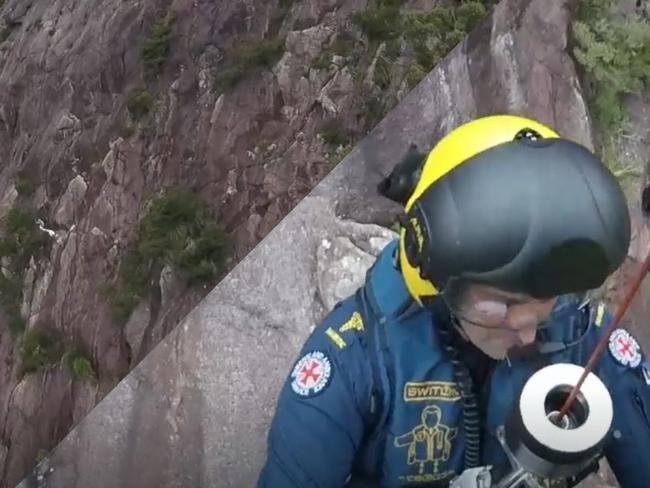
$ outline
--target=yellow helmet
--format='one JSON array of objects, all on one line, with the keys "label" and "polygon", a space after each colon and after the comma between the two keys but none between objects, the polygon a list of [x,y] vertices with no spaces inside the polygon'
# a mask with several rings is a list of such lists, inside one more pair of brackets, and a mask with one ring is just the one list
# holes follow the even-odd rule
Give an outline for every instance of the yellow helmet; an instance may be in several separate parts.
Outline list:
[{"label": "yellow helmet", "polygon": [[423,298],[436,296],[451,278],[464,278],[539,297],[554,296],[598,287],[622,262],[629,246],[630,224],[626,201],[618,182],[597,157],[581,145],[562,138],[552,129],[534,120],[514,115],[492,115],[474,120],[457,127],[439,141],[425,158],[419,180],[406,204],[400,232],[399,263],[408,291],[421,305]]}]

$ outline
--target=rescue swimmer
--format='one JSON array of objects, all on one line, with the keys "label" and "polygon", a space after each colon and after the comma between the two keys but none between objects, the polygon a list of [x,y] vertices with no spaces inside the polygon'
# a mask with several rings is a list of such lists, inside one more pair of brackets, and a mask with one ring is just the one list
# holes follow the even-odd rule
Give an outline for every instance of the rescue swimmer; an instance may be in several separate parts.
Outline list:
[{"label": "rescue swimmer", "polygon": [[[630,242],[631,226],[625,197],[615,177],[591,151],[535,120],[512,115],[493,115],[472,120],[451,130],[426,156],[413,151],[380,186],[380,192],[404,205],[399,237],[387,245],[367,273],[363,286],[332,309],[307,339],[281,390],[269,435],[267,457],[258,481],[258,488],[445,486],[465,469],[492,464],[494,477],[504,476],[510,466],[494,430],[504,423],[525,382],[537,369],[561,361],[584,365],[612,315],[603,302],[588,298],[624,261]],[[622,327],[610,335],[608,346],[594,372],[608,387],[614,404],[614,422],[603,452],[622,488],[650,487],[650,367],[636,339]],[[564,481],[572,487],[589,473]]]}]

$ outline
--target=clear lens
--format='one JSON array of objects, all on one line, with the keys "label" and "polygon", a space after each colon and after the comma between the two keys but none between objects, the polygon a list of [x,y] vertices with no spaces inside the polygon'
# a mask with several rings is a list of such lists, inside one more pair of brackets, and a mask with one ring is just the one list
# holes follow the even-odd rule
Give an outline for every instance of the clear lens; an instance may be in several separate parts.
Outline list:
[{"label": "clear lens", "polygon": [[[549,315],[540,313],[540,307],[531,306],[527,304],[518,304],[510,305],[497,300],[482,300],[475,302],[472,306],[461,309],[449,307],[453,314],[458,318],[478,327],[509,330],[518,329],[530,329],[534,328],[541,330],[548,328],[555,324],[568,321],[575,312],[575,303],[571,304],[559,300]],[[517,327],[509,326],[506,322],[509,313],[516,314]]]}]

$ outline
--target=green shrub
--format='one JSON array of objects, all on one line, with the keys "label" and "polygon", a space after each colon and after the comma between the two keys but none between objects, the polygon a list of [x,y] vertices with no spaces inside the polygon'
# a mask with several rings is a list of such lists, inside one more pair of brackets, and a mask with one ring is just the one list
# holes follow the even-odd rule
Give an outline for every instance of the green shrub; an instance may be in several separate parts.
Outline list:
[{"label": "green shrub", "polygon": [[40,256],[49,242],[49,236],[39,228],[36,222],[36,215],[31,211],[14,207],[8,213],[7,231],[17,244],[21,252],[25,257]]},{"label": "green shrub", "polygon": [[410,14],[405,19],[404,35],[413,47],[416,60],[426,72],[431,71],[456,45],[462,41],[467,34],[486,14],[486,8],[479,2],[472,1],[461,4],[458,8],[436,7],[427,12]]},{"label": "green shrub", "polygon": [[127,108],[129,112],[134,120],[139,120],[146,116],[152,109],[154,101],[153,97],[144,89],[135,89],[130,92],[127,98]]},{"label": "green shrub", "polygon": [[151,34],[144,42],[142,52],[142,56],[145,78],[150,81],[154,79],[161,74],[165,63],[169,55],[172,36],[171,32],[172,24],[174,19],[172,15],[168,15],[163,18],[158,20],[154,25]]},{"label": "green shrub", "polygon": [[213,221],[208,208],[194,193],[180,190],[171,190],[162,197],[154,201],[151,209],[141,224],[138,233],[139,243],[138,252],[147,259],[157,259],[174,266],[192,283],[207,282],[219,273],[225,259],[225,240],[223,234]]},{"label": "green shrub", "polygon": [[280,16],[284,16],[289,13],[292,7],[295,2],[295,0],[279,0],[278,3],[278,9]]},{"label": "green shrub", "polygon": [[96,383],[97,381],[97,377],[90,360],[76,347],[71,347],[64,353],[63,360],[70,371],[74,381]]},{"label": "green shrub", "polygon": [[226,244],[224,234],[213,221],[207,206],[193,193],[181,190],[171,190],[162,196],[154,200],[150,208],[138,226],[136,239],[133,248],[128,252],[120,266],[119,285],[107,289],[112,311],[112,319],[119,324],[124,324],[140,301],[149,292],[154,270],[161,269],[165,264],[173,267],[189,286],[204,284],[215,278],[222,270],[226,257]]},{"label": "green shrub", "polygon": [[48,235],[39,229],[35,221],[36,217],[33,212],[15,206],[8,213],[5,223],[6,234],[4,238],[0,239],[0,258],[7,264],[7,268],[0,273],[0,306],[8,321],[10,330],[14,336],[23,331],[25,322],[21,314],[21,308],[23,297],[23,281],[24,273],[32,257],[38,258],[46,254],[50,244],[50,239]]},{"label": "green shrub", "polygon": [[402,31],[402,16],[400,11],[401,1],[393,1],[380,1],[376,6],[367,8],[353,13],[352,18],[352,22],[361,29],[371,42],[394,39],[400,36]]},{"label": "green shrub", "polygon": [[119,276],[119,286],[109,286],[106,291],[110,302],[112,320],[119,325],[124,325],[138,304],[145,296],[148,290],[151,272],[151,266],[149,261],[140,254],[137,250],[131,249],[121,262]]},{"label": "green shrub", "polygon": [[577,60],[586,70],[592,86],[590,102],[595,117],[601,131],[617,131],[626,120],[626,113],[622,103],[622,95],[642,91],[650,75],[650,24],[635,15],[625,18],[617,16],[613,13],[614,3],[608,0],[586,0],[583,4],[579,20],[574,21],[572,29],[576,44],[573,52]]},{"label": "green shrub", "polygon": [[176,245],[184,246],[185,235],[179,245],[177,239],[171,238],[171,233],[181,231],[191,226],[196,226],[201,218],[202,204],[191,192],[172,191],[156,199],[145,217],[140,224],[138,231],[139,244],[138,249],[142,255],[148,258],[161,258],[168,254],[178,252],[178,249],[172,249],[169,245],[174,245],[174,241],[177,241]]},{"label": "green shrub", "polygon": [[[442,10],[447,13],[448,9],[435,8],[430,14],[412,14],[408,16],[405,22],[405,38],[412,46],[415,52],[416,58],[424,53],[427,57],[431,51],[429,39],[437,36],[439,32],[447,29],[447,27],[437,25],[434,21],[439,22],[438,16]],[[439,14],[434,17],[434,13]]]},{"label": "green shrub", "polygon": [[578,15],[579,19],[587,21],[592,21],[612,16],[612,9],[615,5],[615,0],[581,0]]},{"label": "green shrub", "polygon": [[350,152],[352,148],[352,144],[346,144],[348,145],[338,146],[336,150],[331,153],[328,159],[327,164],[329,169],[335,168]]},{"label": "green shrub", "polygon": [[[384,90],[390,84],[390,73],[392,65],[401,54],[402,47],[400,40],[404,38],[411,47],[417,64],[412,66],[407,75],[407,81],[411,87],[416,85],[427,72],[431,71],[454,47],[460,43],[475,26],[487,13],[486,7],[493,2],[464,1],[457,7],[436,7],[422,12],[403,14],[400,9],[402,2],[397,0],[388,1],[384,0],[373,6],[357,12],[352,16],[352,20],[364,33],[371,43],[382,41],[386,43],[386,50],[376,75],[375,83]],[[380,113],[376,103],[368,109],[373,113]]]},{"label": "green shrub", "polygon": [[35,190],[35,185],[26,173],[22,172],[17,175],[15,185],[16,190],[19,195],[28,197],[33,195]]},{"label": "green shrub", "polygon": [[28,210],[17,207],[13,207],[7,214],[7,230],[8,232],[17,236],[24,236],[30,234],[33,230],[37,229],[36,218],[34,214]]},{"label": "green shrub", "polygon": [[21,357],[21,370],[23,374],[29,374],[36,373],[47,367],[54,365],[61,359],[62,354],[58,345],[54,340],[43,331],[38,329],[30,329],[24,333],[20,347]]},{"label": "green shrub", "polygon": [[332,62],[333,55],[337,55],[345,58],[350,56],[354,51],[356,41],[352,35],[344,31],[337,35],[332,44],[332,45],[323,50],[323,52],[313,60],[310,66],[313,69],[327,69]]},{"label": "green shrub", "polygon": [[222,231],[213,224],[206,224],[198,238],[192,238],[190,235],[187,242],[187,246],[178,253],[174,260],[174,262],[190,286],[197,285],[208,282],[221,272],[223,262],[225,261],[225,239]]},{"label": "green shrub", "polygon": [[342,122],[338,119],[334,118],[335,119],[328,119],[322,122],[320,128],[319,132],[325,143],[337,146],[346,144],[349,142],[349,138],[344,129]]},{"label": "green shrub", "polygon": [[13,337],[17,337],[20,333],[24,332],[26,324],[26,320],[22,316],[19,309],[16,309],[15,313],[9,316],[9,328],[10,332]]},{"label": "green shrub", "polygon": [[465,35],[471,31],[487,14],[487,8],[489,8],[489,3],[476,1],[467,1],[458,6],[454,13],[455,21],[455,30],[462,31]]},{"label": "green shrub", "polygon": [[0,272],[0,306],[8,322],[9,329],[13,337],[16,337],[24,331],[25,321],[21,314],[21,306],[23,298],[22,284],[22,280],[20,276],[16,276],[8,277]]},{"label": "green shrub", "polygon": [[371,127],[378,124],[387,112],[387,106],[380,96],[368,95],[362,100],[360,108],[357,111],[356,115],[364,120],[365,124]]},{"label": "green shrub", "polygon": [[236,86],[243,79],[264,70],[269,69],[281,58],[284,52],[284,39],[279,38],[256,40],[248,38],[240,40],[235,46],[226,56],[223,65],[216,74],[216,86],[219,91],[229,90]]},{"label": "green shrub", "polygon": [[33,212],[17,207],[13,207],[8,213],[6,221],[6,235],[0,245],[0,256],[5,256],[11,259],[12,266],[12,270],[17,274],[21,273],[27,266],[32,257],[39,257],[45,254],[49,246],[50,238],[45,232],[41,231],[36,223],[36,216]]},{"label": "green shrub", "polygon": [[490,9],[496,5],[499,1],[500,0],[481,0],[477,3],[480,3],[486,10]]},{"label": "green shrub", "polygon": [[342,57],[346,57],[350,55],[353,51],[355,47],[356,41],[354,37],[350,33],[345,31],[340,31],[337,35],[332,45],[331,49],[332,53]]},{"label": "green shrub", "polygon": [[406,74],[406,78],[407,84],[410,89],[414,88],[427,74],[427,72],[420,64],[416,63],[412,63],[409,67]]},{"label": "green shrub", "polygon": [[109,288],[107,295],[110,301],[111,311],[111,318],[114,323],[121,326],[126,324],[128,320],[140,301],[143,297],[130,291],[125,284],[121,284],[118,286],[113,286]]},{"label": "green shrub", "polygon": [[376,60],[374,74],[374,81],[377,86],[383,90],[387,89],[390,85],[391,81],[392,66],[388,59],[383,55],[379,55]]},{"label": "green shrub", "polygon": [[386,41],[386,44],[384,54],[387,59],[392,62],[396,61],[400,57],[401,53],[401,49],[402,49],[400,41],[396,39]]}]

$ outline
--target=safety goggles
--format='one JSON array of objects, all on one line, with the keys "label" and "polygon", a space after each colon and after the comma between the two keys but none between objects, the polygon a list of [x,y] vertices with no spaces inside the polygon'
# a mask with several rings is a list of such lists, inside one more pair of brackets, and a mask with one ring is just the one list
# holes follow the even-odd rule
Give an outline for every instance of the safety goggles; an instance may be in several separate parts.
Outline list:
[{"label": "safety goggles", "polygon": [[[478,327],[487,329],[514,330],[545,330],[559,323],[566,323],[575,315],[576,307],[583,308],[588,302],[582,297],[578,298],[572,297],[571,299],[563,298],[557,298],[549,313],[548,308],[537,302],[509,303],[505,300],[493,299],[485,299],[477,300],[460,308],[455,308],[449,300],[445,300],[452,314],[458,319]],[[512,327],[506,323],[511,314],[516,314],[517,327]]]}]

